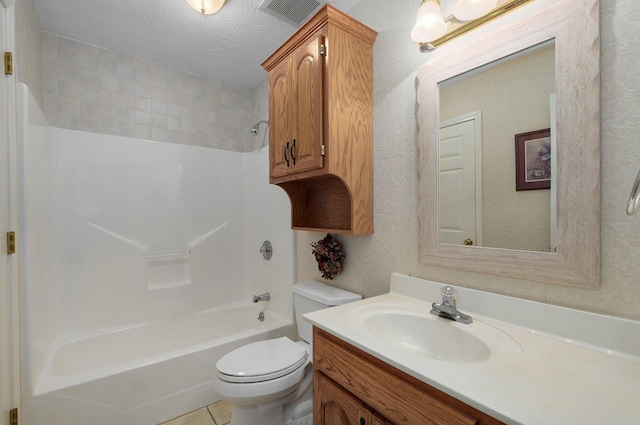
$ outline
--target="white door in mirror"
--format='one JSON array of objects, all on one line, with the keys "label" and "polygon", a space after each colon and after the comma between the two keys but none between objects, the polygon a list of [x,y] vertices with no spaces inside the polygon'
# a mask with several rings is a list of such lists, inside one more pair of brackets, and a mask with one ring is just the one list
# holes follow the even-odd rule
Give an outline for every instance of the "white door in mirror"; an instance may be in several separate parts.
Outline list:
[{"label": "white door in mirror", "polygon": [[481,118],[477,112],[478,116],[472,114],[443,122],[440,128],[439,157],[439,230],[438,239],[439,243],[461,245],[481,245],[481,224],[476,221],[479,212],[477,208],[481,209],[481,201],[478,206],[477,197],[481,197],[481,191],[476,190],[476,173],[483,165],[477,162],[476,148],[480,143],[481,134],[477,134],[477,121]]}]

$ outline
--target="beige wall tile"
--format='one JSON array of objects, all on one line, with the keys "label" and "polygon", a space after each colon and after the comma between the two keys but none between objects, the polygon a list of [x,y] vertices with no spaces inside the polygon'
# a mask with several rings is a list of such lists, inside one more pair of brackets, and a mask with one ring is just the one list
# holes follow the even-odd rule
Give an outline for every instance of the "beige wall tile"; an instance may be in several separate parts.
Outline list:
[{"label": "beige wall tile", "polygon": [[[50,123],[55,126],[92,132],[143,138],[156,141],[178,143],[237,151],[244,151],[251,147],[251,118],[252,90],[221,83],[207,78],[50,34],[44,33],[42,40],[41,64],[43,69],[42,89],[47,95],[42,106]],[[218,119],[224,113],[224,119]]]}]

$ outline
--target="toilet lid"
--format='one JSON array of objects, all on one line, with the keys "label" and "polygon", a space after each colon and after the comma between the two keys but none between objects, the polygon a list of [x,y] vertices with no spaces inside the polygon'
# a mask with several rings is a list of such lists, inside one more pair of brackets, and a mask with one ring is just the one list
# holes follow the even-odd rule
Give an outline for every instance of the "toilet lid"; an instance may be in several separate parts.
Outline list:
[{"label": "toilet lid", "polygon": [[305,348],[286,337],[262,341],[249,344],[232,351],[221,358],[216,365],[218,376],[223,380],[229,382],[260,382],[277,378],[288,374],[297,369],[308,361],[308,353]]}]

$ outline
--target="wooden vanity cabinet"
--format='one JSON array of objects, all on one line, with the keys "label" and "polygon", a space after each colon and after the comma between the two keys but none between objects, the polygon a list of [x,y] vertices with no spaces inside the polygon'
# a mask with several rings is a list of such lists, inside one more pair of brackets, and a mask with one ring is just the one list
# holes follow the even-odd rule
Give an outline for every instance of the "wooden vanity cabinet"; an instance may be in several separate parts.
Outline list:
[{"label": "wooden vanity cabinet", "polygon": [[325,425],[390,425],[392,424],[376,414],[363,404],[356,398],[322,374],[318,374],[313,377],[319,381],[314,389],[314,403],[318,403],[321,419],[319,420],[314,417],[314,423],[319,423]]},{"label": "wooden vanity cabinet", "polygon": [[377,33],[327,4],[261,65],[269,72],[269,113],[270,183],[278,185],[286,191],[292,203],[292,229],[354,234],[368,234],[373,232],[373,46]]},{"label": "wooden vanity cabinet", "polygon": [[385,425],[389,424],[400,425],[493,425],[504,424],[496,419],[458,400],[391,366],[353,346],[319,329],[314,326],[313,343],[314,387],[314,425],[367,425],[374,424]]}]

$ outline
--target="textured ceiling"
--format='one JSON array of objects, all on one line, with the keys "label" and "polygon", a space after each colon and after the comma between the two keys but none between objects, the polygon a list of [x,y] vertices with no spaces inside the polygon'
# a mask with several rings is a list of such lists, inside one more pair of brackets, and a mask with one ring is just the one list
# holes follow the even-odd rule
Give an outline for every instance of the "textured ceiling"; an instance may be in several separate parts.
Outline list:
[{"label": "textured ceiling", "polygon": [[[128,55],[177,68],[230,83],[253,88],[268,75],[259,65],[288,38],[298,29],[258,9],[261,0],[229,0],[219,13],[205,17],[197,13],[183,0],[34,0],[42,28],[46,32]],[[362,0],[333,0],[331,4],[346,12]]]}]

